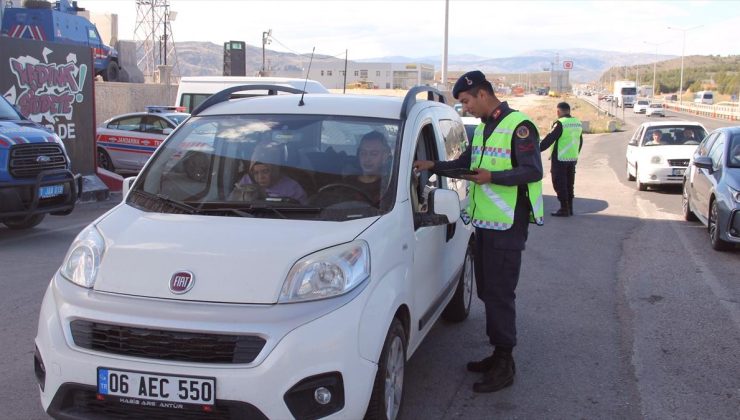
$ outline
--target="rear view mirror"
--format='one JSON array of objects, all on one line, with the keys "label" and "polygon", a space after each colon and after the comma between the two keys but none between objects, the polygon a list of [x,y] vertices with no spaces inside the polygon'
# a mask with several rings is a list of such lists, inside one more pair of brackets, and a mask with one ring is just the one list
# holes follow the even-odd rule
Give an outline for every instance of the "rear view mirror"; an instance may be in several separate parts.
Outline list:
[{"label": "rear view mirror", "polygon": [[701,157],[696,157],[693,162],[696,167],[709,170],[711,172],[713,169],[713,162],[711,158],[704,156],[699,156]]},{"label": "rear view mirror", "polygon": [[122,200],[126,201],[125,200],[127,195],[136,178],[137,177],[128,177],[123,180],[122,185]]}]

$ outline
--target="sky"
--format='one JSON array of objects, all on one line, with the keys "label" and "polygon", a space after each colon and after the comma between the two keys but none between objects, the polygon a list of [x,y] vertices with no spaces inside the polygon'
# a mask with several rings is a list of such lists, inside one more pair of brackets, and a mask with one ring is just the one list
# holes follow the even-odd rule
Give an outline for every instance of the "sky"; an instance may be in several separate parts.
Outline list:
[{"label": "sky", "polygon": [[[449,0],[449,55],[469,54],[492,58],[520,55],[532,50],[586,48],[612,51],[655,53],[657,47],[660,54],[681,55],[684,32],[669,27],[686,29],[685,55],[740,54],[740,1],[521,1]],[[342,56],[347,48],[351,59],[374,58],[388,56],[426,57],[443,54],[445,0],[339,0],[267,1],[170,0],[171,8],[177,15],[172,27],[175,41],[208,41],[220,44],[229,40],[240,40],[255,46],[262,46],[262,32],[272,28],[273,40],[269,48],[277,51],[307,53],[316,46],[316,53]],[[137,16],[135,0],[78,0],[78,5],[96,13],[116,13],[119,17],[119,39],[133,39]]]}]

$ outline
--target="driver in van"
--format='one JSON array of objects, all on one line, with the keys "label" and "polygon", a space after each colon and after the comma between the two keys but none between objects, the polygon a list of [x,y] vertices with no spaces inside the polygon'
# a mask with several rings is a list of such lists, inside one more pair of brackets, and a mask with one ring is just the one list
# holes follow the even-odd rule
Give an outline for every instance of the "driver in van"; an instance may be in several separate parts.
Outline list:
[{"label": "driver in van", "polygon": [[281,174],[280,166],[275,163],[282,162],[280,145],[276,143],[270,143],[256,147],[252,158],[248,173],[244,175],[236,185],[238,190],[241,186],[252,185],[256,185],[269,198],[288,198],[293,199],[302,204],[307,203],[307,195],[303,188],[294,180],[289,177]]},{"label": "driver in van", "polygon": [[362,192],[375,203],[380,203],[382,188],[382,176],[386,170],[386,166],[391,156],[391,149],[384,135],[378,131],[372,131],[362,136],[359,145],[357,155],[361,171],[361,175],[351,175],[346,178],[347,183]]}]

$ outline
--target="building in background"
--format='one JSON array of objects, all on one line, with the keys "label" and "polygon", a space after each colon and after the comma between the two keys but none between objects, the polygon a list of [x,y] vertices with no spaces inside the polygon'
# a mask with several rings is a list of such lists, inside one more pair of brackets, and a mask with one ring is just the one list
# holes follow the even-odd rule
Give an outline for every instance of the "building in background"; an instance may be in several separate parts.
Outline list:
[{"label": "building in background", "polygon": [[[417,85],[434,85],[434,65],[422,63],[369,63],[348,61],[346,83],[348,88],[391,89],[408,89]],[[345,80],[345,62],[341,60],[314,60],[311,66],[309,78],[317,81],[329,89],[343,89]],[[305,77],[305,71],[279,70],[271,70],[269,76],[280,77]],[[303,65],[307,69],[308,61]]]}]

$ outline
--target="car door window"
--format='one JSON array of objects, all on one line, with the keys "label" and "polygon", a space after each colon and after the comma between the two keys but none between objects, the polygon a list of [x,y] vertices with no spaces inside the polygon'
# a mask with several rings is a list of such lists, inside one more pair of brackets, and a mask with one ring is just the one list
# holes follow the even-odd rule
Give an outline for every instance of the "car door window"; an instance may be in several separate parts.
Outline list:
[{"label": "car door window", "polygon": [[715,171],[719,169],[723,166],[723,160],[725,145],[725,134],[720,134],[717,139],[712,146],[708,156],[712,159],[713,164],[713,168]]},{"label": "car door window", "polygon": [[[466,136],[466,129],[462,122],[451,120],[439,120],[439,126],[444,140],[446,152],[445,160],[453,160],[458,158],[467,147],[468,142]],[[460,179],[450,178],[446,178],[447,183],[447,187],[456,191],[461,199],[467,196],[466,186],[467,182]]]},{"label": "car door window", "polygon": [[718,133],[714,133],[709,136],[700,144],[699,149],[699,156],[701,156],[706,157],[708,154],[710,150],[718,135]]},{"label": "car door window", "polygon": [[[437,175],[431,173],[431,171],[426,170],[418,173],[412,172],[411,181],[411,199],[414,213],[426,213],[428,206],[427,199],[431,190],[441,187],[441,181]],[[414,160],[439,160],[439,155],[436,144],[436,138],[433,125],[429,122],[421,130],[418,137]]]},{"label": "car door window", "polygon": [[146,116],[143,120],[142,131],[147,133],[154,134],[163,134],[163,130],[170,127],[167,123],[163,118],[155,116]]},{"label": "car door window", "polygon": [[116,121],[116,129],[126,131],[140,131],[141,125],[141,117],[137,116],[135,117],[130,117],[122,118]]}]

